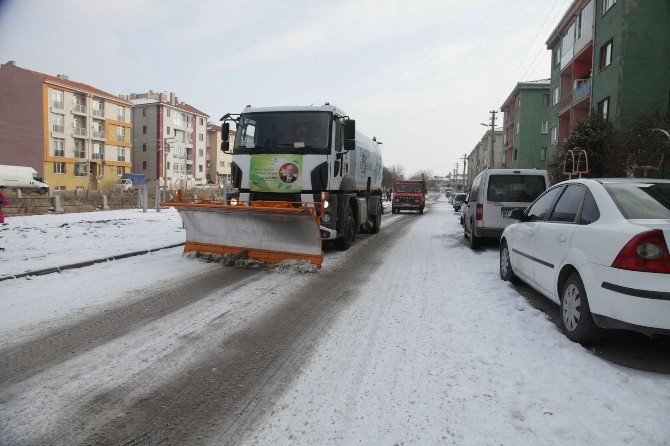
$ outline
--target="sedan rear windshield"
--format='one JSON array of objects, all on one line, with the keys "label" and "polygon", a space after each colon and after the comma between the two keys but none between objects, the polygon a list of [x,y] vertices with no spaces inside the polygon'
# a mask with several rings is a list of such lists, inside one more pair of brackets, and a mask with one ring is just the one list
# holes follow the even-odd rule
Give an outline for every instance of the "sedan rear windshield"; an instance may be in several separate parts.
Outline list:
[{"label": "sedan rear windshield", "polygon": [[529,203],[535,200],[547,187],[544,176],[536,175],[491,175],[488,182],[487,201],[492,202],[525,202]]},{"label": "sedan rear windshield", "polygon": [[670,219],[670,183],[605,183],[603,185],[623,215],[627,219]]}]

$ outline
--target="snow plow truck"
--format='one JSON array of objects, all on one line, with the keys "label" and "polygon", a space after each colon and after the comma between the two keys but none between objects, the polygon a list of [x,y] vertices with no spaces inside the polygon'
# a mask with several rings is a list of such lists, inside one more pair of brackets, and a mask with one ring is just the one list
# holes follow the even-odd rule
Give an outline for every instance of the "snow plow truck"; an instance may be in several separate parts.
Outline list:
[{"label": "snow plow truck", "polygon": [[[323,258],[322,240],[333,240],[337,248],[347,250],[354,241],[357,233],[365,231],[376,233],[380,230],[382,212],[382,160],[380,143],[356,131],[355,121],[338,108],[327,103],[322,106],[267,107],[262,108],[247,106],[241,114],[226,114],[223,118],[221,151],[232,154],[231,180],[235,191],[218,200],[185,200],[181,196],[175,201],[164,203],[177,209],[183,219],[186,235],[185,252],[202,252],[238,255],[268,263],[277,263],[287,259],[308,260],[320,268]],[[228,140],[231,121],[236,127],[235,141]]]}]

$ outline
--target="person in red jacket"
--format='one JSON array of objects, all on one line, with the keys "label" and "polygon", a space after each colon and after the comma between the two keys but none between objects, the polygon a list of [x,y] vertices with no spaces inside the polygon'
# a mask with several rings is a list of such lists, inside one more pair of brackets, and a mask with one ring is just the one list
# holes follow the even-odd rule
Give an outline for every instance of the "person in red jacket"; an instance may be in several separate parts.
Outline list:
[{"label": "person in red jacket", "polygon": [[7,206],[9,203],[9,201],[2,192],[4,188],[4,186],[0,186],[0,224],[4,224],[4,214],[2,210],[2,206]]}]

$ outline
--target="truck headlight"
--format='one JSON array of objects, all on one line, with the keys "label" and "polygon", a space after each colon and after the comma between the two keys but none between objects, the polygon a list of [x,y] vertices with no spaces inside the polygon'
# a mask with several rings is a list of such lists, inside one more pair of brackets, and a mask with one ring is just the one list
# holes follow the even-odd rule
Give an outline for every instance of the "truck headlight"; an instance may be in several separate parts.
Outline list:
[{"label": "truck headlight", "polygon": [[322,221],[326,223],[329,223],[331,219],[331,218],[330,214],[323,214],[322,217]]},{"label": "truck headlight", "polygon": [[329,201],[327,200],[323,202],[324,209],[325,209],[329,207]]},{"label": "truck headlight", "polygon": [[234,206],[238,204],[238,200],[235,198],[231,198],[230,201],[230,205],[233,205]]}]

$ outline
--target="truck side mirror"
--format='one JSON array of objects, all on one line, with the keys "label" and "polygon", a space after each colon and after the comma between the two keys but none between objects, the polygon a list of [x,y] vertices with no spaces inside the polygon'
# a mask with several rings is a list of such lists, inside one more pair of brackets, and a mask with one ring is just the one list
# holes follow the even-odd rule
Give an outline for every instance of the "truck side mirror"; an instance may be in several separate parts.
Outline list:
[{"label": "truck side mirror", "polygon": [[344,147],[347,151],[351,150],[355,150],[355,132],[356,134],[355,125],[355,120],[344,120]]},{"label": "truck side mirror", "polygon": [[225,153],[228,153],[230,145],[229,138],[229,132],[230,126],[228,122],[227,122],[222,125],[221,134],[222,140],[221,147],[221,151]]}]

